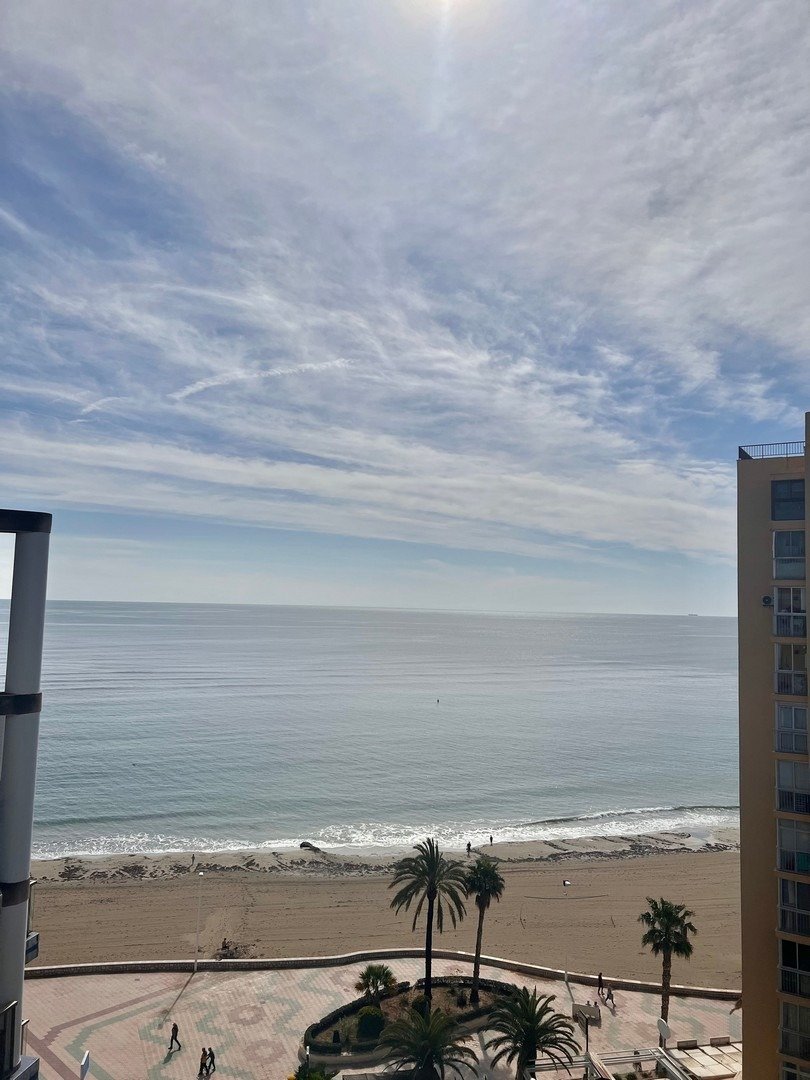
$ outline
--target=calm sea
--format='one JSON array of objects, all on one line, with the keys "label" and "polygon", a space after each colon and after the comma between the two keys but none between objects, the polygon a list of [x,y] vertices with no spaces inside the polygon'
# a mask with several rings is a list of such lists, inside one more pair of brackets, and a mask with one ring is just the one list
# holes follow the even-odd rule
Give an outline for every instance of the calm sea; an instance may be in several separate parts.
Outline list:
[{"label": "calm sea", "polygon": [[429,833],[454,846],[495,833],[499,839],[638,833],[664,828],[703,830],[737,822],[736,621],[727,618],[582,615],[491,615],[276,607],[63,603],[49,606],[43,681],[46,698],[40,748],[35,834],[36,855],[295,846],[304,838],[329,847],[398,849]]}]

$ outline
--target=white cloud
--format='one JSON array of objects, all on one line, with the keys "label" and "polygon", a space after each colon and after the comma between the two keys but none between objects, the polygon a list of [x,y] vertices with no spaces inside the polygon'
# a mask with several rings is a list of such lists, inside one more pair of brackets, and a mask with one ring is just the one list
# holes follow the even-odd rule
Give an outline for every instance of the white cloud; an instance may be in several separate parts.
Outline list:
[{"label": "white cloud", "polygon": [[[11,491],[59,505],[130,509],[535,555],[567,545],[628,542],[642,549],[727,561],[733,550],[733,474],[710,434],[725,414],[741,426],[771,422],[777,435],[798,424],[810,350],[807,162],[806,8],[802,0],[644,4],[521,2],[311,4],[109,3],[10,0],[1,19],[9,86],[24,100],[73,118],[85,153],[114,152],[123,176],[113,234],[86,176],[17,140],[22,164],[51,172],[63,215],[111,245],[102,255],[6,203],[0,216],[27,245],[8,276],[18,316],[8,333],[4,391],[24,418],[0,435]],[[150,183],[160,238],[130,218],[127,183]]]}]

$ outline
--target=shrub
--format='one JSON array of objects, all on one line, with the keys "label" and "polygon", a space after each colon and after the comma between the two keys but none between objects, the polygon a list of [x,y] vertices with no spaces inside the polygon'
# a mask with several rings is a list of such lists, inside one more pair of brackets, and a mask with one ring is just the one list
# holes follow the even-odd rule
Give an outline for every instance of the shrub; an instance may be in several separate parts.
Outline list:
[{"label": "shrub", "polygon": [[456,996],[456,1003],[459,1008],[464,1008],[467,1003],[467,998],[466,994],[463,990],[459,990]]},{"label": "shrub", "polygon": [[332,1039],[333,1043],[339,1043],[341,1040],[340,1032],[336,1028],[333,1032]]},{"label": "shrub", "polygon": [[372,1006],[366,1006],[360,1010],[358,1015],[357,1032],[358,1039],[363,1040],[370,1040],[377,1039],[385,1026],[385,1018],[380,1009]]},{"label": "shrub", "polygon": [[417,994],[411,1003],[411,1009],[423,1016],[427,1016],[428,1004],[426,997],[422,994]]},{"label": "shrub", "polygon": [[388,965],[380,963],[374,963],[366,966],[361,973],[358,981],[355,985],[355,989],[376,1003],[382,995],[389,993],[396,987],[396,981],[392,971]]}]

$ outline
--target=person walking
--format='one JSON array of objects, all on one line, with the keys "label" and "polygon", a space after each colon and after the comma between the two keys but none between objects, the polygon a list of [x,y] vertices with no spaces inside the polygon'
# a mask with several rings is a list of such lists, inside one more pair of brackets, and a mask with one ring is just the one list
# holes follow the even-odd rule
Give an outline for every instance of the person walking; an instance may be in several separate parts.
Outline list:
[{"label": "person walking", "polygon": [[493,837],[491,834],[489,838],[490,846],[494,845],[493,844]]},{"label": "person walking", "polygon": [[469,856],[471,852],[471,842],[467,841],[466,848],[467,855]]},{"label": "person walking", "polygon": [[203,1077],[208,1075],[208,1069],[207,1065],[208,1061],[208,1052],[207,1048],[203,1046],[202,1049],[198,1077]]},{"label": "person walking", "polygon": [[216,1071],[216,1063],[215,1054],[213,1048],[209,1047],[208,1049],[207,1062],[207,1076],[211,1073]]},{"label": "person walking", "polygon": [[178,1038],[179,1028],[177,1023],[173,1022],[171,1029],[171,1034],[170,1043],[168,1048],[168,1052],[171,1053],[176,1042],[178,1051],[182,1048]]},{"label": "person walking", "polygon": [[612,986],[608,985],[605,997],[605,1002],[606,1006],[610,1006],[611,1008],[615,1008],[615,1002],[613,993]]},{"label": "person walking", "polygon": [[601,998],[604,990],[603,973],[600,971],[598,974],[598,993]]}]

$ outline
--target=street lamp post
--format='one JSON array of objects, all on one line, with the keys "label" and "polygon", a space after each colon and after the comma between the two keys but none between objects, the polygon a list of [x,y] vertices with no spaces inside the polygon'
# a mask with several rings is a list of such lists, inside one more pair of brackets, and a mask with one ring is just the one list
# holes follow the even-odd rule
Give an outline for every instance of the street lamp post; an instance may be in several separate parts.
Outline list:
[{"label": "street lamp post", "polygon": [[204,875],[204,871],[198,871],[199,882],[196,926],[195,945],[195,954],[193,968],[193,973],[197,973],[199,948],[200,921],[202,894],[202,879]]}]

